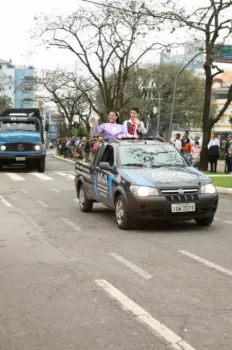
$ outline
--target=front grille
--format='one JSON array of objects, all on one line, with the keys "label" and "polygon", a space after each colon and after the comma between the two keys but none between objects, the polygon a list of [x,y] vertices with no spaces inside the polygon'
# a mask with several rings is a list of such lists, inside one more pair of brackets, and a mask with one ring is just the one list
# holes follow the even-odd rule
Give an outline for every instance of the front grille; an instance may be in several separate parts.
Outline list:
[{"label": "front grille", "polygon": [[162,189],[160,190],[162,194],[167,195],[174,195],[193,194],[198,193],[199,189],[197,188],[186,188],[184,189],[181,188],[177,189]]},{"label": "front grille", "polygon": [[165,196],[167,202],[172,203],[180,203],[195,202],[199,201],[199,198],[197,194],[192,194],[188,195],[179,195]]},{"label": "front grille", "polygon": [[[10,144],[6,144],[6,151],[17,152],[22,152],[35,151],[35,146],[34,144],[26,143],[8,143]],[[21,145],[23,146],[23,149],[20,148],[22,148]]]}]

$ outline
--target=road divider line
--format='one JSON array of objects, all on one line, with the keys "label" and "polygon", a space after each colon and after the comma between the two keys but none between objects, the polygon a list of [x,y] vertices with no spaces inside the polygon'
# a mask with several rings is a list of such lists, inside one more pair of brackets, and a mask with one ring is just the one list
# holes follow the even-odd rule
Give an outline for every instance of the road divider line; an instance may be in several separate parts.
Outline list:
[{"label": "road divider line", "polygon": [[77,226],[71,221],[69,219],[63,218],[62,219],[64,222],[75,230],[77,231],[81,231],[81,228]]},{"label": "road divider line", "polygon": [[39,200],[35,201],[43,207],[46,208],[49,206],[43,202]]},{"label": "road divider line", "polygon": [[52,191],[58,193],[60,193],[60,191],[54,188],[52,188]]},{"label": "road divider line", "polygon": [[112,297],[120,303],[124,310],[130,311],[134,315],[135,315],[137,320],[141,321],[153,331],[155,331],[157,335],[165,340],[173,349],[178,350],[196,350],[186,342],[179,336],[159,321],[128,297],[105,280],[95,280],[95,283],[102,288]]},{"label": "road divider line", "polygon": [[55,172],[56,175],[57,173],[57,175],[65,177],[70,180],[74,180],[75,178],[75,176],[67,173],[61,172]]},{"label": "road divider line", "polygon": [[135,272],[142,277],[147,279],[151,279],[152,277],[152,276],[142,269],[136,265],[119,255],[115,253],[110,253],[109,255],[123,264],[130,268],[131,270]]},{"label": "road divider line", "polygon": [[12,205],[6,200],[1,196],[0,195],[0,200],[4,205],[8,207],[12,207]]},{"label": "road divider line", "polygon": [[212,262],[198,256],[187,251],[183,250],[179,250],[179,254],[180,253],[203,264],[211,268],[223,273],[227,275],[232,276],[232,271],[225,268]]},{"label": "road divider line", "polygon": [[6,175],[10,178],[15,181],[25,181],[25,179],[17,174],[15,173],[5,173],[5,175]]},{"label": "road divider line", "polygon": [[75,198],[74,201],[78,203],[79,203],[79,199]]},{"label": "road divider line", "polygon": [[25,194],[26,195],[30,194],[25,190],[26,189],[21,188],[21,192]]},{"label": "road divider line", "polygon": [[232,224],[232,221],[217,217],[215,217],[215,221],[216,220],[229,224]]},{"label": "road divider line", "polygon": [[32,173],[30,174],[44,181],[50,181],[54,180],[54,179],[44,174],[40,173]]}]

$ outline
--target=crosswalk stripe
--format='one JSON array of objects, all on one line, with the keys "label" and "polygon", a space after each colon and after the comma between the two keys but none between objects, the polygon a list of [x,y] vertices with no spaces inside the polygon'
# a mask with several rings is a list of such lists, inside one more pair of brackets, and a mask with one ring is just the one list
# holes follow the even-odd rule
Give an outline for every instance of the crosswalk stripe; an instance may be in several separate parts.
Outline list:
[{"label": "crosswalk stripe", "polygon": [[44,174],[40,173],[32,173],[30,174],[40,179],[45,181],[49,181],[54,180],[54,179]]},{"label": "crosswalk stripe", "polygon": [[5,175],[6,175],[10,178],[15,181],[24,181],[26,180],[17,174],[13,173],[5,173]]},{"label": "crosswalk stripe", "polygon": [[74,180],[75,178],[75,176],[67,173],[59,172],[55,172],[55,174],[65,177],[68,179]]}]

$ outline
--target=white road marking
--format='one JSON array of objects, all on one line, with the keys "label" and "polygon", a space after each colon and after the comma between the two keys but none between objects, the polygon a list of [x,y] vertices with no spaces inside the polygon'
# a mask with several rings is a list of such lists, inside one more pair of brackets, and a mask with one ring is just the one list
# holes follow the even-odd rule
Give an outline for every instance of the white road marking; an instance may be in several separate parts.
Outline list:
[{"label": "white road marking", "polygon": [[74,201],[78,203],[79,203],[79,199],[75,198]]},{"label": "white road marking", "polygon": [[77,231],[81,231],[81,228],[80,228],[73,223],[73,222],[68,219],[64,218],[61,219],[64,221],[64,222],[75,230]]},{"label": "white road marking", "polygon": [[41,205],[42,207],[46,208],[49,206],[43,202],[39,200],[37,200],[37,203]]},{"label": "white road marking", "polygon": [[26,195],[28,195],[28,192],[24,189],[22,187],[21,192],[24,193]]},{"label": "white road marking", "polygon": [[58,193],[60,193],[60,191],[54,188],[52,188],[52,191]]},{"label": "white road marking", "polygon": [[132,300],[109,283],[105,280],[95,280],[96,283],[115,299],[122,305],[123,309],[131,312],[135,315],[137,320],[141,321],[148,326],[151,330],[156,332],[158,336],[159,336],[166,340],[167,343],[172,346],[173,349],[178,350],[196,350],[186,342],[179,336],[147,312]]},{"label": "white road marking", "polygon": [[54,179],[44,174],[40,173],[32,173],[30,174],[44,181],[49,181],[54,180]]},{"label": "white road marking", "polygon": [[55,174],[65,177],[70,180],[74,180],[75,178],[75,176],[67,173],[59,172],[55,172]]},{"label": "white road marking", "polygon": [[5,206],[10,207],[12,207],[12,205],[1,196],[0,197],[0,202],[2,202]]},{"label": "white road marking", "polygon": [[205,259],[191,253],[187,251],[181,250],[179,250],[180,253],[201,263],[207,266],[223,273],[227,275],[232,276],[232,271],[218,265]]},{"label": "white road marking", "polygon": [[228,224],[232,224],[232,221],[223,219],[218,217],[214,217],[216,218],[214,219]]},{"label": "white road marking", "polygon": [[5,173],[5,175],[6,175],[12,179],[12,180],[17,181],[25,181],[25,179],[17,174],[15,173]]},{"label": "white road marking", "polygon": [[115,253],[110,253],[109,255],[113,257],[115,259],[122,263],[128,267],[139,275],[147,279],[151,279],[152,277],[152,276],[142,269],[126,259],[119,255]]}]

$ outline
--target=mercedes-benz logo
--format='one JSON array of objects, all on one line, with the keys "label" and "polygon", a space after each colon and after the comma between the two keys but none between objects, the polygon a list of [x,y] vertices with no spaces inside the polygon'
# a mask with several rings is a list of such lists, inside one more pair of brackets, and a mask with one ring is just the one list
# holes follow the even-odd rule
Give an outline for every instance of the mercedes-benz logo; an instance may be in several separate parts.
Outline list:
[{"label": "mercedes-benz logo", "polygon": [[184,194],[184,190],[183,189],[179,189],[178,193],[179,191],[179,194],[183,195]]},{"label": "mercedes-benz logo", "polygon": [[23,151],[24,149],[24,148],[23,144],[18,144],[17,147],[18,151]]}]

